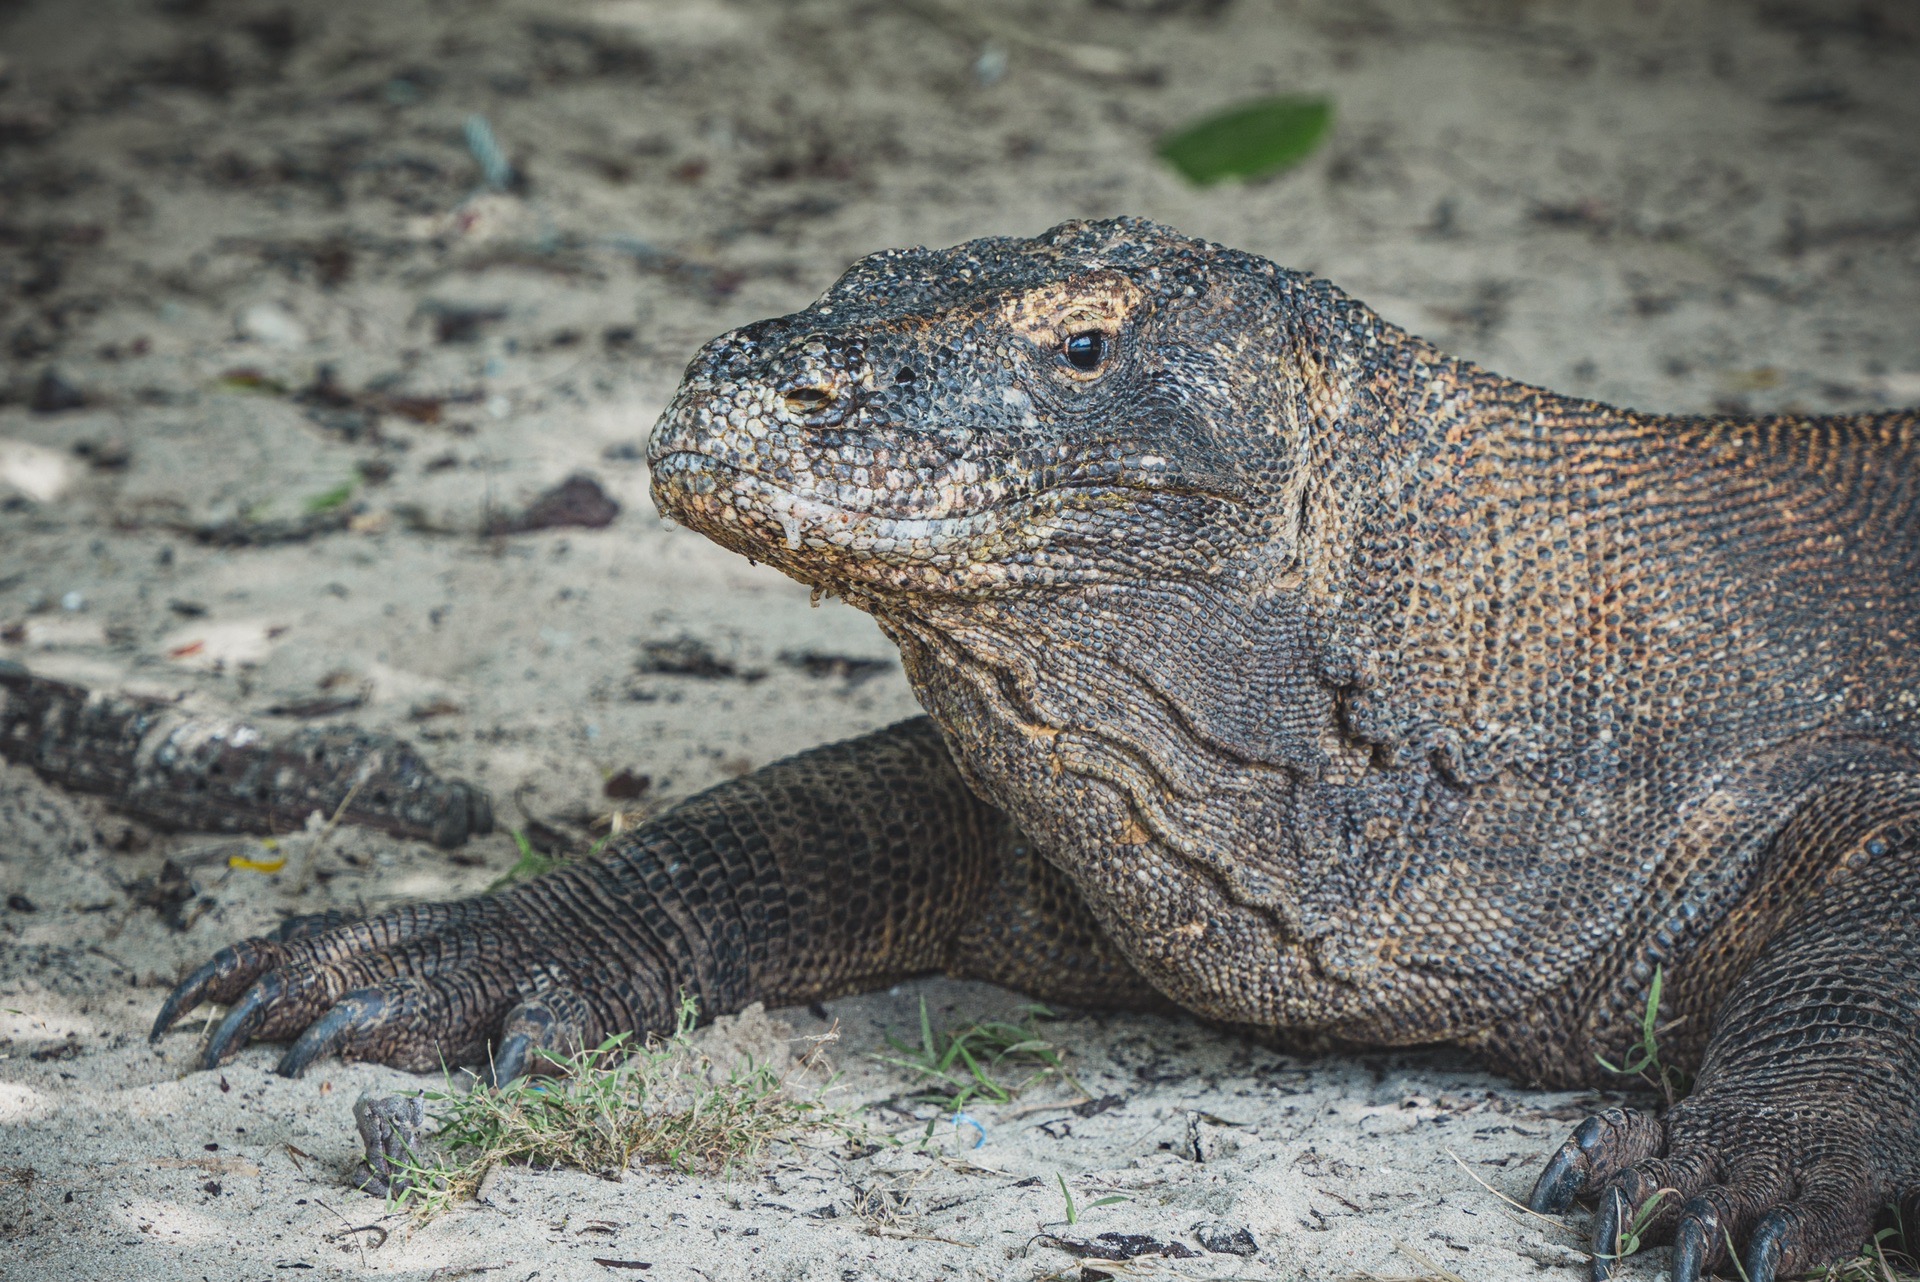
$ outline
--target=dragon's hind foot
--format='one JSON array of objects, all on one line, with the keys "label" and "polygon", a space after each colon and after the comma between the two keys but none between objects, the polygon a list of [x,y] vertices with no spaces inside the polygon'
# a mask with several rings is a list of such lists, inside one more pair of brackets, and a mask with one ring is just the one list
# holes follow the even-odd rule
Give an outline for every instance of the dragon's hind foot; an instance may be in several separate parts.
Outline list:
[{"label": "dragon's hind foot", "polygon": [[1864,1126],[1848,1128],[1818,1108],[1801,1111],[1758,1108],[1730,1093],[1709,1092],[1681,1102],[1660,1119],[1633,1109],[1611,1109],[1586,1120],[1552,1158],[1530,1195],[1530,1209],[1547,1214],[1566,1211],[1578,1197],[1596,1202],[1590,1246],[1595,1282],[1605,1282],[1617,1261],[1647,1244],[1673,1243],[1672,1282],[1695,1282],[1737,1261],[1749,1282],[1775,1282],[1859,1251],[1880,1222],[1893,1220],[1894,1192]]},{"label": "dragon's hind foot", "polygon": [[[1644,1244],[1673,1242],[1672,1282],[1693,1282],[1723,1266],[1753,1282],[1775,1282],[1856,1254],[1880,1226],[1920,1197],[1920,877],[1920,782],[1907,774],[1862,774],[1802,811],[1775,842],[1777,866],[1821,869],[1813,892],[1772,932],[1720,1006],[1693,1092],[1656,1119],[1631,1110],[1612,1110],[1584,1123],[1550,1163],[1532,1193],[1534,1210],[1557,1213],[1580,1196],[1597,1200],[1593,1231],[1594,1277],[1605,1280],[1617,1259]],[[1902,1214],[1903,1247],[1913,1250],[1920,1223]]]}]

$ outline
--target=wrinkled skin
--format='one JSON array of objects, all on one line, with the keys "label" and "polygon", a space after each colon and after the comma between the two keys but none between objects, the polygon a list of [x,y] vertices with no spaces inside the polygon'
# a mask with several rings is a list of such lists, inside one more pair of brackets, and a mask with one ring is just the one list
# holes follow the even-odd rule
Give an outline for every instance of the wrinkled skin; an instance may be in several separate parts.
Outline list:
[{"label": "wrinkled skin", "polygon": [[512,1076],[535,1050],[668,1023],[679,987],[714,1011],[844,992],[930,969],[991,979],[1057,999],[1135,1006],[1163,1003],[1287,1036],[1394,1045],[1453,1041],[1527,1082],[1596,1085],[1636,1041],[1656,966],[1664,976],[1662,1056],[1698,1080],[1665,1116],[1618,1109],[1584,1123],[1539,1179],[1536,1210],[1595,1198],[1595,1275],[1606,1276],[1622,1229],[1655,1197],[1642,1237],[1675,1242],[1674,1277],[1689,1282],[1739,1254],[1756,1282],[1854,1252],[1886,1209],[1920,1190],[1920,669],[1913,652],[1920,558],[1915,414],[1759,420],[1661,418],[1553,396],[1446,357],[1320,281],[1150,224],[1127,220],[863,259],[814,308],[725,335],[698,354],[651,444],[655,499],[674,520],[872,613],[899,648],[928,718],[796,758],[692,800],[589,864],[487,899],[419,908],[229,949],[170,998],[155,1034],[202,998],[237,1002],[205,1052],[211,1065],[252,1037],[297,1037],[286,1072],[330,1051],[417,1067],[492,1051],[495,1075]]}]

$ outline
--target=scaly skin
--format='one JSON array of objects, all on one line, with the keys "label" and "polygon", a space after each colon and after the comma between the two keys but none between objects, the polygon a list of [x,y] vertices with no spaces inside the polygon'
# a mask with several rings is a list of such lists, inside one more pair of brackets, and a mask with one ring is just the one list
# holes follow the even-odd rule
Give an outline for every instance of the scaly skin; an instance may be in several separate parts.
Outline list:
[{"label": "scaly skin", "polygon": [[1124,220],[863,259],[812,309],[725,335],[698,354],[652,441],[655,497],[673,519],[872,613],[893,640],[932,719],[797,758],[688,802],[604,859],[497,897],[227,953],[168,1003],[157,1032],[200,998],[241,999],[208,1048],[212,1064],[250,1036],[302,1036],[285,1067],[331,1050],[416,1066],[497,1043],[510,1071],[529,1048],[664,1023],[666,994],[685,984],[721,1011],[755,998],[798,1000],[932,968],[993,978],[1042,995],[1140,1005],[1157,993],[1200,1015],[1280,1032],[1392,1045],[1454,1041],[1529,1082],[1595,1085],[1635,1041],[1656,965],[1666,974],[1664,1054],[1698,1083],[1664,1118],[1620,1110],[1582,1125],[1534,1190],[1542,1211],[1597,1195],[1596,1274],[1605,1277],[1619,1227],[1656,1194],[1648,1236],[1674,1235],[1679,1282],[1719,1265],[1730,1236],[1759,1282],[1853,1251],[1883,1208],[1920,1190],[1920,672],[1912,637],[1920,593],[1920,422],[1913,413],[1757,420],[1661,418],[1558,397],[1451,359],[1318,280],[1140,221]]}]

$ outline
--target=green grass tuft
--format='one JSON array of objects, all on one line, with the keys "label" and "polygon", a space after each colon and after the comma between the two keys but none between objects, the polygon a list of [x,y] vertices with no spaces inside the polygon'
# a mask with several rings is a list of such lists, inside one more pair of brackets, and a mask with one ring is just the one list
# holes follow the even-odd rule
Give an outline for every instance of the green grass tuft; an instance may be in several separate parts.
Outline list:
[{"label": "green grass tuft", "polygon": [[[570,862],[566,859],[544,854],[536,850],[522,830],[514,829],[511,834],[518,851],[518,858],[512,866],[488,886],[485,893],[492,894],[512,884],[541,876]],[[588,851],[586,857],[597,854],[608,839],[603,838]]]},{"label": "green grass tuft", "polygon": [[938,1104],[945,1113],[959,1112],[976,1100],[1003,1104],[1043,1081],[1060,1080],[1084,1095],[1087,1091],[1065,1066],[1063,1050],[1040,1031],[1038,1021],[1054,1017],[1046,1007],[1034,1003],[1020,1008],[1014,1019],[972,1023],[953,1030],[935,1030],[923,997],[920,1003],[920,1041],[914,1046],[887,1034],[886,1040],[898,1054],[876,1056],[882,1062],[908,1071],[915,1078],[915,1095]]},{"label": "green grass tuft", "polygon": [[355,482],[348,480],[305,500],[304,508],[310,514],[318,514],[331,511],[344,505],[351,500],[355,492]]},{"label": "green grass tuft", "polygon": [[1663,998],[1664,977],[1662,968],[1656,966],[1642,1020],[1641,1042],[1630,1051],[1622,1063],[1616,1064],[1596,1053],[1595,1058],[1602,1067],[1615,1074],[1640,1077],[1660,1091],[1669,1105],[1685,1094],[1691,1084],[1687,1074],[1678,1068],[1661,1062],[1657,1036],[1671,1026],[1659,1024],[1659,1008]]},{"label": "green grass tuft", "polygon": [[[1070,1226],[1077,1225],[1083,1208],[1079,1207],[1063,1174],[1056,1173],[1056,1179],[1063,1198],[1065,1223]],[[1128,1202],[1133,1199],[1125,1195],[1116,1194],[1099,1198],[1087,1204],[1084,1209],[1091,1209]]]},{"label": "green grass tuft", "polygon": [[1822,1282],[1910,1282],[1920,1274],[1920,1263],[1913,1256],[1896,1206],[1893,1210],[1894,1224],[1880,1229],[1855,1257],[1830,1264],[1818,1276]]},{"label": "green grass tuft", "polygon": [[664,1165],[688,1173],[715,1173],[755,1161],[770,1142],[821,1129],[852,1135],[846,1115],[821,1101],[832,1080],[818,1048],[781,1074],[751,1060],[727,1067],[716,1063],[692,1043],[697,1004],[684,998],[672,1035],[637,1045],[624,1033],[573,1056],[541,1052],[553,1067],[551,1076],[526,1076],[497,1089],[483,1084],[462,1096],[449,1089],[426,1094],[435,1127],[428,1152],[400,1165],[391,1204],[409,1209],[420,1220],[431,1219],[474,1195],[490,1170],[503,1164],[575,1168],[616,1180],[635,1163]]},{"label": "green grass tuft", "polygon": [[1668,1197],[1674,1195],[1678,1191],[1670,1188],[1662,1188],[1657,1190],[1637,1208],[1629,1223],[1620,1227],[1616,1233],[1612,1252],[1603,1254],[1603,1258],[1618,1260],[1637,1254],[1643,1248],[1645,1233],[1655,1213]]}]

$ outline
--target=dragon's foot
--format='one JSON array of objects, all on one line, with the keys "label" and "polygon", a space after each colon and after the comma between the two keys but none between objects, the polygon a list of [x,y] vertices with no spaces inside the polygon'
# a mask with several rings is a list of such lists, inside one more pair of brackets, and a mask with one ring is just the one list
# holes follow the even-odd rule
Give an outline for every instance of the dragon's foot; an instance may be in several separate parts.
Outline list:
[{"label": "dragon's foot", "polygon": [[[1871,1101],[1827,1098],[1808,1082],[1803,1108],[1711,1090],[1688,1098],[1661,1116],[1618,1107],[1586,1119],[1553,1157],[1531,1192],[1531,1210],[1559,1214],[1583,1197],[1596,1202],[1590,1248],[1595,1282],[1606,1282],[1617,1260],[1644,1245],[1672,1242],[1671,1282],[1696,1282],[1724,1266],[1753,1282],[1774,1282],[1855,1253],[1871,1238],[1877,1221],[1890,1220],[1904,1200],[1908,1225],[1920,1203],[1919,1191],[1899,1187],[1897,1170],[1910,1164],[1889,1157],[1883,1135],[1871,1124]],[[1827,1091],[1846,1093],[1837,1081]]]},{"label": "dragon's foot", "polygon": [[454,903],[411,906],[360,921],[342,922],[335,916],[294,919],[270,936],[249,939],[222,950],[186,978],[165,1001],[152,1031],[154,1041],[203,1000],[229,1005],[201,1052],[200,1068],[216,1068],[253,1040],[292,1041],[275,1070],[296,1077],[315,1059],[331,1054],[422,1072],[489,1060],[492,1079],[503,1082],[539,1066],[539,1050],[572,1051],[622,1027],[635,1027],[632,1008],[611,991],[601,1003],[587,1002],[572,985],[583,969],[566,945],[567,934],[542,919],[535,904],[522,903],[508,894]]}]

